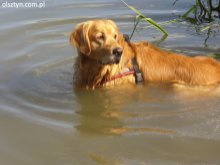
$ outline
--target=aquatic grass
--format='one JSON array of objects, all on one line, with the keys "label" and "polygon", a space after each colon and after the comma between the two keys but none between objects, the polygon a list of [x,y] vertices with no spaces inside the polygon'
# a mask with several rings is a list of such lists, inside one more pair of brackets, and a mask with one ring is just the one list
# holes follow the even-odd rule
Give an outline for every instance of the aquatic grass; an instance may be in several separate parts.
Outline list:
[{"label": "aquatic grass", "polygon": [[[134,33],[137,29],[138,25],[141,21],[144,21],[149,23],[150,24],[141,28],[146,29],[153,27],[154,27],[160,31],[164,34],[161,39],[160,42],[165,40],[167,38],[168,34],[168,33],[162,26],[184,21],[187,21],[197,26],[200,25],[206,25],[202,28],[198,28],[200,32],[204,32],[207,31],[207,36],[208,36],[205,41],[205,45],[207,45],[206,43],[209,38],[210,34],[213,33],[213,28],[219,30],[220,28],[219,21],[218,23],[214,21],[215,19],[213,18],[219,18],[220,20],[220,0],[217,0],[219,4],[213,5],[214,0],[195,0],[195,2],[184,14],[180,15],[180,17],[176,19],[172,19],[167,21],[157,23],[152,19],[147,17],[138,10],[133,6],[129,5],[123,0],[120,1],[126,5],[126,6],[137,14],[135,17],[134,22],[134,27],[132,32],[129,38],[131,39],[132,38]],[[173,6],[174,5],[180,0],[174,0]],[[218,16],[214,15],[214,13],[218,13]],[[207,24],[203,24],[204,23],[209,23]]]},{"label": "aquatic grass", "polygon": [[[157,24],[161,26],[162,24],[162,26],[167,25],[168,25],[179,22],[182,20],[180,18],[176,19],[172,19],[167,21],[164,21]],[[147,25],[149,26],[145,26],[144,29],[146,29],[152,27],[152,25]]]},{"label": "aquatic grass", "polygon": [[137,16],[135,18],[134,28],[130,36],[130,40],[131,39],[134,33],[137,28],[137,25],[141,22],[139,21],[143,20],[149,23],[164,34],[163,38],[166,38],[168,36],[168,32],[163,28],[156,22],[152,19],[147,17],[139,11],[134,7],[129,5],[123,0],[120,1],[122,2],[129,8],[137,14]]}]

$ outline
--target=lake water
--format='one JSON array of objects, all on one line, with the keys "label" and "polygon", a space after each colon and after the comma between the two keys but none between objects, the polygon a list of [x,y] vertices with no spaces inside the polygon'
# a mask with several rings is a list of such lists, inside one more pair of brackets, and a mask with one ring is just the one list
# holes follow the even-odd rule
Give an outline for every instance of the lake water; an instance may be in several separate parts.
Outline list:
[{"label": "lake water", "polygon": [[[76,55],[76,50],[69,45],[69,35],[76,24],[90,19],[101,18],[113,19],[123,33],[131,34],[133,27],[134,13],[118,0],[84,0],[80,1],[72,0],[46,0],[44,8],[0,8],[0,151],[0,165],[7,165],[216,165],[220,164],[220,95],[210,92],[184,91],[174,91],[170,86],[153,84],[145,85],[138,85],[132,89],[121,86],[110,89],[98,89],[94,91],[74,91],[72,86],[73,70],[73,65]],[[220,42],[219,27],[214,26],[209,32],[203,25],[197,27],[187,22],[181,22],[170,24],[163,26],[170,34],[166,40],[161,41],[162,34],[154,28],[146,28],[147,23],[141,23],[132,41],[147,40],[156,44],[162,48],[185,53],[190,55],[201,54],[209,55],[220,52]],[[190,7],[194,1],[188,0],[178,2],[176,6],[172,6],[173,0],[147,0],[137,1],[127,0],[126,2],[134,6],[147,16],[153,18],[156,22],[161,22],[176,18]],[[31,0],[28,2],[41,2],[38,0]],[[6,1],[0,0],[0,4]]]}]

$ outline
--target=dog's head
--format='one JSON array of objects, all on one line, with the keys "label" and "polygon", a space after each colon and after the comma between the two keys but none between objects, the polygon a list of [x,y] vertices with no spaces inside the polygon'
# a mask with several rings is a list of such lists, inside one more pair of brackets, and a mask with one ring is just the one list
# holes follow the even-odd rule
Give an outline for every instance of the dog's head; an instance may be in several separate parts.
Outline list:
[{"label": "dog's head", "polygon": [[70,43],[77,48],[80,53],[81,54],[86,56],[103,64],[118,64],[120,61],[123,50],[122,46],[120,45],[120,41],[122,36],[119,32],[119,31],[116,25],[113,21],[109,20],[95,20],[91,21],[87,21],[77,25],[75,30],[71,33],[70,38]]}]

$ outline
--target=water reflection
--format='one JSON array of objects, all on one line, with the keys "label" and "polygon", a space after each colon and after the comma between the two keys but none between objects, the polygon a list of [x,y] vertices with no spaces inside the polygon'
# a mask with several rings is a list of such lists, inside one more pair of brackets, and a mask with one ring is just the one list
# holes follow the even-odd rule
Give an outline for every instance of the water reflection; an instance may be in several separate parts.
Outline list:
[{"label": "water reflection", "polygon": [[198,35],[204,36],[203,41],[204,47],[206,48],[212,46],[213,46],[213,44],[208,42],[210,41],[218,36],[219,30],[220,32],[220,27],[219,22],[215,21],[216,22],[213,22],[205,24],[189,25],[192,26],[195,31]]},{"label": "water reflection", "polygon": [[120,92],[115,94],[117,95],[112,94],[112,96],[107,90],[103,90],[99,89],[101,90],[89,91],[77,91],[76,93],[77,97],[77,101],[80,105],[80,111],[77,112],[81,115],[80,123],[77,127],[77,128],[81,133],[92,134],[109,134],[111,129],[116,128],[121,128],[123,127],[123,123],[119,120],[122,116],[119,112],[122,107],[129,100],[122,98],[120,98]]},{"label": "water reflection", "polygon": [[[132,86],[116,87],[112,89],[100,89],[92,91],[92,90],[85,91],[75,90],[77,101],[80,105],[80,110],[77,112],[80,116],[80,122],[76,127],[82,134],[91,135],[121,135],[137,133],[143,133],[176,134],[178,131],[167,128],[162,128],[160,127],[147,125],[147,123],[143,120],[154,118],[171,116],[194,111],[197,107],[185,109],[181,107],[179,110],[169,110],[173,104],[170,104],[166,102],[161,103],[164,94],[172,95],[173,90],[169,85],[159,86],[145,86]],[[170,102],[172,100],[165,100]],[[139,123],[141,125],[135,125]]]},{"label": "water reflection", "polygon": [[[117,87],[110,89],[85,90],[83,91],[79,90],[75,91],[77,101],[80,106],[78,113],[80,117],[80,121],[76,127],[79,132],[85,135],[102,135],[100,136],[136,134],[149,134],[173,135],[177,134],[178,135],[185,134],[185,132],[178,128],[191,122],[191,118],[187,118],[193,114],[199,114],[208,113],[213,107],[218,106],[216,99],[219,98],[219,94],[205,90],[186,88],[177,88],[167,84],[162,85],[160,84],[146,84],[139,86],[131,86]],[[197,120],[202,123],[204,119],[202,119]],[[170,122],[175,124],[171,126]],[[201,109],[201,104],[203,105]]]}]

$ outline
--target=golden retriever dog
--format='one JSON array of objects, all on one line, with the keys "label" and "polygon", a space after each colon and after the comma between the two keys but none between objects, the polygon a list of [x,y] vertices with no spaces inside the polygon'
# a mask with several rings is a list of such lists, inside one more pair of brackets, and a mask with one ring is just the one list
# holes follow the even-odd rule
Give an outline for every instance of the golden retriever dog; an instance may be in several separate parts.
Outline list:
[{"label": "golden retriever dog", "polygon": [[120,32],[116,24],[112,20],[91,20],[78,24],[70,36],[70,43],[77,48],[78,54],[74,67],[75,72],[74,74],[75,80],[74,80],[76,87],[89,88],[93,89],[98,87],[119,85],[126,84],[135,84],[139,81],[140,77],[137,76],[137,71],[141,73],[144,83],[153,82],[151,83],[160,82],[178,84],[184,85],[192,87],[195,86],[216,87],[220,82],[220,64],[217,60],[207,57],[200,56],[192,57],[159,49],[150,43],[145,41],[137,42],[130,42],[126,40]]}]

